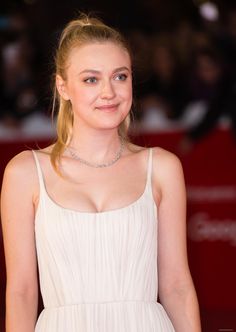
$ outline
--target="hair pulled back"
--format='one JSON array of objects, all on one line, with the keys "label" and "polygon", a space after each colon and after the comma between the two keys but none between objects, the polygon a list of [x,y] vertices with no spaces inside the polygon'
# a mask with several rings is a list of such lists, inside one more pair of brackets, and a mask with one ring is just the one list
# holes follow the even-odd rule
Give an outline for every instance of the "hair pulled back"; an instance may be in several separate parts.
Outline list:
[{"label": "hair pulled back", "polygon": [[[72,48],[95,42],[114,42],[122,47],[131,55],[130,49],[127,43],[121,34],[116,30],[106,25],[99,19],[83,14],[81,14],[78,19],[70,21],[65,27],[61,34],[55,57],[55,76],[60,75],[66,81],[66,73],[67,61]],[[61,155],[70,141],[72,133],[73,123],[73,114],[70,100],[64,100],[58,93],[55,82],[54,83],[54,91],[52,112],[53,116],[57,110],[57,122],[56,126],[57,134],[57,139],[51,151],[51,162],[56,171],[60,173],[59,168],[58,168]],[[121,137],[127,141],[128,141],[128,132],[130,121],[130,114],[127,116],[120,125],[118,130]]]}]

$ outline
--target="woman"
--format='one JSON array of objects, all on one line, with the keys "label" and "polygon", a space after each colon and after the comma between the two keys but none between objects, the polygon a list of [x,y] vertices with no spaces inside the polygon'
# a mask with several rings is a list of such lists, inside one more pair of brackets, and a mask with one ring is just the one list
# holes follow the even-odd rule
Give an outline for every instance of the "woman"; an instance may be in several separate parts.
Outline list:
[{"label": "woman", "polygon": [[[200,328],[197,299],[187,263],[185,231],[185,191],[182,168],[176,156],[158,147],[148,149],[134,145],[126,138],[132,101],[132,69],[129,48],[119,33],[96,19],[83,16],[67,25],[62,33],[56,57],[56,71],[55,82],[59,101],[58,128],[58,138],[55,144],[39,151],[24,151],[12,159],[6,167],[2,191],[2,217],[7,268],[6,313],[6,332],[103,331],[116,332],[161,331],[199,332]],[[37,321],[37,263],[39,268],[40,285],[45,308]],[[158,295],[162,304],[157,302]]]}]

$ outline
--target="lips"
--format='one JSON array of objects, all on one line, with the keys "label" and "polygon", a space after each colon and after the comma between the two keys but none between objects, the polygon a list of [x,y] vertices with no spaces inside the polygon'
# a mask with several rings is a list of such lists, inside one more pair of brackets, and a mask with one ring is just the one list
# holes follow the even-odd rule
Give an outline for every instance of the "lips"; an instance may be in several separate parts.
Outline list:
[{"label": "lips", "polygon": [[110,105],[104,105],[98,106],[95,108],[102,111],[109,112],[116,111],[118,107],[118,104],[112,104]]}]

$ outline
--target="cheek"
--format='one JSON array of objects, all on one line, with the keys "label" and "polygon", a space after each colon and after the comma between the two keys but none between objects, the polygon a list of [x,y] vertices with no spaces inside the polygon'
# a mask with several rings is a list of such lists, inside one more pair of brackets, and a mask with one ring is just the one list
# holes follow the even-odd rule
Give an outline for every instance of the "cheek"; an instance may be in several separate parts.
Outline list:
[{"label": "cheek", "polygon": [[130,111],[132,107],[133,96],[132,95],[132,89],[126,89],[126,92],[125,90],[123,96],[124,106],[124,110],[125,114],[130,112]]},{"label": "cheek", "polygon": [[98,92],[97,93],[96,89],[81,89],[81,90],[77,92],[76,100],[82,104],[87,104],[91,103],[97,98]]},{"label": "cheek", "polygon": [[125,93],[125,97],[127,101],[131,106],[132,102],[133,96],[132,90],[132,86],[131,86],[127,89],[126,89]]},{"label": "cheek", "polygon": [[132,99],[132,86],[133,85],[129,84],[122,88],[121,92],[120,90],[120,94],[124,97],[123,98],[127,100]]}]

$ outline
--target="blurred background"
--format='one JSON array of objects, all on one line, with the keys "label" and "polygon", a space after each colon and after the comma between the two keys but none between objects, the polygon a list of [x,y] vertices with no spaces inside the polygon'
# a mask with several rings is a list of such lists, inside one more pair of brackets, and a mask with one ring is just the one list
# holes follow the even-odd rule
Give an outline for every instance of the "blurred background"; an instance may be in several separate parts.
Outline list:
[{"label": "blurred background", "polygon": [[[236,331],[236,263],[236,129],[236,1],[172,0],[132,0],[128,1],[88,0],[69,0],[60,2],[49,0],[2,0],[0,6],[0,185],[5,166],[14,155],[22,150],[45,146],[55,139],[55,127],[51,119],[53,60],[54,52],[61,29],[68,20],[75,18],[80,11],[95,13],[107,23],[120,30],[129,41],[134,55],[134,104],[130,135],[135,143],[147,146],[160,146],[177,154],[183,165],[187,189],[188,208],[187,219],[189,264],[199,299],[203,332],[224,331]],[[0,232],[0,331],[4,331],[4,311],[5,271],[2,237]]]}]

